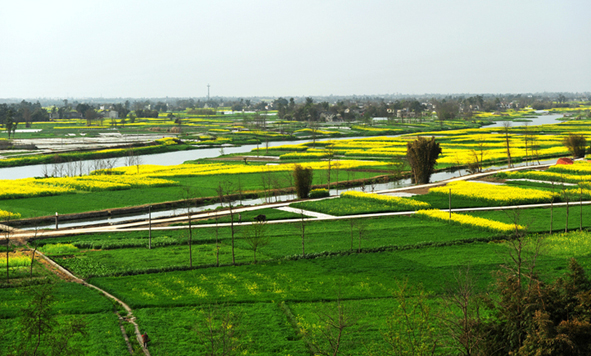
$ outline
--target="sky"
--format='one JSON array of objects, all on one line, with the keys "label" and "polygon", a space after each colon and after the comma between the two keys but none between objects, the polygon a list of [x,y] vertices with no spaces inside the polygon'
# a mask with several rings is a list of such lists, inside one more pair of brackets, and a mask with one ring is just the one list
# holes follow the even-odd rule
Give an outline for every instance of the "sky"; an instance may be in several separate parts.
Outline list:
[{"label": "sky", "polygon": [[211,96],[281,96],[482,93],[573,92],[591,91],[591,0],[393,0],[339,1],[191,0],[103,0],[65,1],[4,0],[0,12],[0,98],[123,97],[202,97],[207,95],[207,84],[211,85]]}]

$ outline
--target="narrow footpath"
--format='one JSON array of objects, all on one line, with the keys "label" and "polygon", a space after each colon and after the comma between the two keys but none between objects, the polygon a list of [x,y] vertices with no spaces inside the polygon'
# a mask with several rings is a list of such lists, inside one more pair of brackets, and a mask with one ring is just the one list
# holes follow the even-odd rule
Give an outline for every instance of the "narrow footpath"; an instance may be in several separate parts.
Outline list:
[{"label": "narrow footpath", "polygon": [[[83,280],[73,274],[37,250],[36,253],[48,263],[57,269],[68,277],[74,282],[96,290],[100,292],[105,296],[121,305],[126,311],[127,315],[124,320],[134,325],[135,332],[137,341],[142,348],[145,355],[150,356],[149,350],[143,346],[142,335],[131,308],[125,303],[116,297],[102,289]],[[122,332],[126,339],[127,344],[131,355],[133,349],[128,340],[123,328]]]}]

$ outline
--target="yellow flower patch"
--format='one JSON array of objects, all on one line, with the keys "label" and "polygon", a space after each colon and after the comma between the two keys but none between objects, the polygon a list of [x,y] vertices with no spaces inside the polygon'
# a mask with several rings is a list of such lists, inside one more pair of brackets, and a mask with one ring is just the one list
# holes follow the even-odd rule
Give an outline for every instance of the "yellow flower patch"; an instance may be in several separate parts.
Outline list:
[{"label": "yellow flower patch", "polygon": [[485,201],[505,205],[514,204],[550,202],[553,197],[558,197],[558,194],[550,192],[532,189],[526,189],[502,185],[496,185],[462,181],[448,183],[445,187],[436,187],[430,189],[430,193],[448,195],[450,188],[452,196],[459,196],[472,199]]},{"label": "yellow flower patch", "polygon": [[403,207],[411,209],[425,209],[430,207],[429,203],[424,202],[411,199],[393,196],[389,196],[377,194],[354,191],[349,191],[341,194],[341,198],[348,198],[374,201],[388,204],[399,207]]},{"label": "yellow flower patch", "polygon": [[[515,231],[515,229],[522,230],[524,226],[507,224],[493,220],[455,213],[451,213],[451,221],[458,224],[506,233],[510,233]],[[416,212],[416,216],[422,216],[443,221],[450,221],[450,216],[449,212],[433,209],[431,210],[420,210]]]}]

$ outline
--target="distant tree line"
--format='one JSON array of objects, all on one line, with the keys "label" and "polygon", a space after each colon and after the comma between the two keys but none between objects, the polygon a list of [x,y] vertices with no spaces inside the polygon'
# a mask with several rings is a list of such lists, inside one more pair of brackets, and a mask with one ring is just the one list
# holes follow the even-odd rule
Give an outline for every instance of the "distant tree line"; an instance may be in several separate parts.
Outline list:
[{"label": "distant tree line", "polygon": [[[376,97],[292,97],[288,98],[280,97],[271,101],[259,98],[222,98],[218,97],[209,99],[179,98],[151,100],[144,99],[107,102],[99,99],[93,99],[87,102],[44,100],[45,109],[38,100],[34,103],[26,101],[0,104],[0,125],[5,128],[9,126],[13,131],[19,123],[24,123],[27,128],[31,123],[60,119],[80,118],[86,120],[89,126],[108,115],[104,112],[116,111],[119,119],[132,121],[137,117],[157,117],[160,112],[186,111],[194,115],[215,115],[219,107],[228,108],[233,111],[265,112],[271,110],[276,111],[280,120],[306,122],[310,123],[313,129],[315,123],[326,122],[347,122],[360,121],[366,124],[373,124],[373,118],[384,118],[390,120],[399,120],[436,116],[443,126],[443,121],[460,119],[471,120],[476,112],[491,112],[500,113],[512,109],[517,110],[529,107],[538,110],[572,107],[577,106],[580,101],[589,102],[588,94],[570,93],[543,93],[545,94],[459,95],[441,95],[394,98],[390,96]],[[47,107],[50,101],[52,106]]]}]

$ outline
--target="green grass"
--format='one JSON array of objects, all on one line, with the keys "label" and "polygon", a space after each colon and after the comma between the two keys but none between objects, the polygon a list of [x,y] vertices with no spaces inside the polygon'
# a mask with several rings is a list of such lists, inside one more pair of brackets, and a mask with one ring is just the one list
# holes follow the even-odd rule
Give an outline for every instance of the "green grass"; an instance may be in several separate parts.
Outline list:
[{"label": "green grass", "polygon": [[[524,209],[508,211],[493,211],[471,212],[467,214],[512,224],[517,220],[520,225],[526,226],[528,232],[541,233],[546,233],[550,231],[551,212],[550,208],[537,208],[533,209]],[[553,222],[552,227],[554,232],[560,232],[565,230],[566,224],[566,207],[553,207],[552,220]],[[581,220],[581,208],[577,202],[572,202],[569,208],[568,228],[571,230],[579,228]],[[591,220],[588,218],[591,213],[591,206],[587,205],[582,205],[582,211],[583,215],[582,226],[585,230],[591,228]]]},{"label": "green grass", "polygon": [[[186,268],[189,263],[189,249],[187,243],[187,231],[167,231],[171,239],[176,239],[181,245],[155,248],[151,250],[145,248],[125,248],[105,250],[83,250],[73,257],[66,257],[56,260],[61,264],[82,277],[113,275],[173,267]],[[456,241],[492,237],[499,234],[433,220],[425,220],[412,216],[398,216],[393,217],[362,220],[363,235],[361,242],[361,249],[376,248],[387,246],[409,246],[422,244],[445,243]],[[310,221],[306,227],[306,253],[313,253],[349,251],[351,247],[351,234],[353,234],[353,248],[355,252],[359,246],[359,236],[360,220],[353,220],[354,226],[348,221]],[[266,230],[271,243],[257,251],[257,259],[262,260],[279,259],[289,256],[301,254],[302,250],[299,223],[270,224]],[[215,228],[196,228],[193,234],[193,266],[215,264]],[[110,233],[108,237],[104,234],[100,235],[63,238],[53,242],[90,245],[94,240],[103,243],[111,239],[115,244],[129,240],[124,233]],[[236,226],[235,231],[236,263],[250,263],[252,259],[252,252],[246,242],[242,238],[249,226]],[[217,229],[221,243],[220,256],[220,264],[231,264],[231,247],[230,228],[225,227]],[[135,239],[142,240],[147,244],[147,234],[135,234]],[[161,234],[154,234],[154,238],[160,238]]]},{"label": "green grass", "polygon": [[[80,348],[83,355],[106,356],[119,356],[129,354],[118,323],[118,320],[115,314],[111,312],[91,314],[82,314],[75,316],[82,318],[87,324],[86,332],[89,334],[85,337],[77,336],[71,340],[71,345]],[[10,350],[16,347],[18,338],[21,337],[19,327],[19,318],[12,318],[10,319],[0,319],[0,350]],[[56,321],[61,322],[71,319],[71,315],[59,315]],[[42,343],[41,350],[44,349]]]},{"label": "green grass", "polygon": [[360,214],[385,212],[408,211],[411,209],[394,206],[390,204],[374,201],[357,199],[339,198],[331,199],[317,201],[303,202],[290,204],[290,207],[307,210],[309,210],[331,215],[340,216]]},{"label": "green grass", "polygon": [[[255,303],[251,304],[228,305],[226,308],[237,314],[242,314],[241,320],[237,327],[242,333],[240,339],[247,354],[260,355],[301,355],[306,354],[305,344],[301,341],[276,303]],[[200,339],[196,331],[198,326],[202,319],[202,309],[193,307],[184,307],[182,308],[148,308],[139,309],[135,312],[139,323],[151,338],[150,351],[152,355],[201,355],[206,353],[206,342]]]},{"label": "green grass", "polygon": [[[55,297],[59,302],[55,309],[57,313],[68,314],[83,314],[107,312],[112,310],[112,303],[98,292],[94,290],[75,283],[57,282],[55,293]],[[0,288],[0,319],[7,318],[13,318],[19,316],[19,308],[27,303],[30,298],[27,288],[36,288],[34,286],[30,287],[8,288]]]},{"label": "green grass", "polygon": [[[343,299],[389,298],[400,280],[408,279],[413,285],[422,284],[428,292],[441,293],[453,279],[453,273],[462,266],[470,264],[479,289],[484,290],[494,281],[491,272],[497,270],[504,261],[507,249],[504,245],[475,243],[471,244],[377,253],[358,254],[329,258],[265,263],[235,267],[226,267],[121,277],[92,278],[91,282],[100,286],[122,298],[135,307],[168,307],[201,305],[220,301],[243,303],[291,301],[309,302],[325,300],[335,300],[339,290]],[[566,266],[566,258],[542,256],[538,262],[543,276],[555,274]],[[584,261],[585,268],[590,264]]]}]

